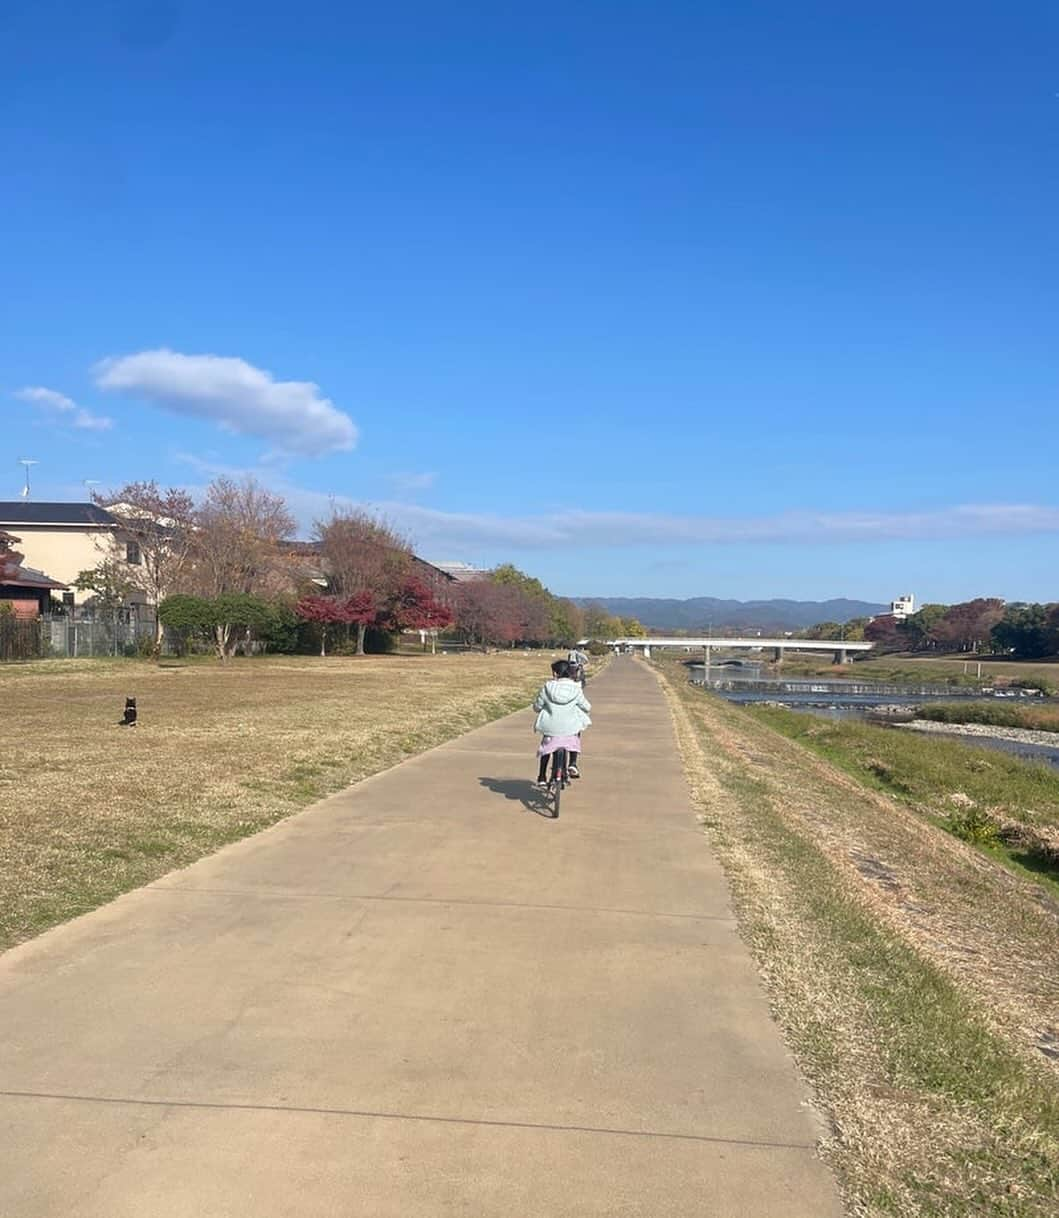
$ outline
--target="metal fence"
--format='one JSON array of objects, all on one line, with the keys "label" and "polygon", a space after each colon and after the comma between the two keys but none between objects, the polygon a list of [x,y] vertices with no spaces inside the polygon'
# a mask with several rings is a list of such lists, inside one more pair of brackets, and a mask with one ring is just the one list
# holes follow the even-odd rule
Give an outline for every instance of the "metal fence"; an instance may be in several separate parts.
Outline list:
[{"label": "metal fence", "polygon": [[42,655],[52,657],[71,657],[128,656],[149,650],[155,638],[155,620],[153,614],[142,613],[124,614],[114,618],[76,616],[41,618],[40,623]]},{"label": "metal fence", "polygon": [[27,620],[8,615],[0,615],[0,661],[22,661],[43,658],[86,657],[118,657],[149,653],[155,638],[155,621],[153,613],[141,611],[136,613],[125,612],[113,618],[82,616],[49,616]]},{"label": "metal fence", "polygon": [[0,661],[15,661],[35,658],[41,654],[41,633],[39,621],[32,619],[28,620],[20,619],[11,614],[0,615]]}]

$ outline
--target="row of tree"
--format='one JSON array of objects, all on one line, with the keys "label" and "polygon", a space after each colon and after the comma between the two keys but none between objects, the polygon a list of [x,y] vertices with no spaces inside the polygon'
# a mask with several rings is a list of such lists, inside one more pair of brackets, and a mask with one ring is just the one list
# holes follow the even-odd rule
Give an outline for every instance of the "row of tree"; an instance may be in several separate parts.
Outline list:
[{"label": "row of tree", "polygon": [[410,630],[449,631],[469,645],[572,644],[587,633],[601,637],[645,632],[638,622],[611,618],[595,606],[586,610],[551,593],[540,581],[507,564],[475,580],[454,584],[414,555],[410,542],[386,522],[362,511],[336,511],[315,526],[311,543],[290,542],[296,526],[283,498],[250,479],[238,481],[222,477],[210,484],[199,504],[181,489],[162,490],[153,482],[137,482],[95,499],[122,520],[122,531],[110,539],[98,565],[78,576],[77,587],[92,594],[97,612],[117,614],[137,598],[159,608],[155,650],[160,651],[166,627],[180,644],[208,636],[222,660],[257,640],[290,639],[298,622],[307,624],[323,654],[337,637],[363,655],[369,635]]},{"label": "row of tree", "polygon": [[1009,604],[998,598],[977,598],[951,605],[928,603],[917,612],[903,619],[886,613],[872,619],[858,618],[841,624],[832,622],[820,623],[803,632],[803,637],[872,641],[880,651],[907,651],[953,653],[1002,653],[1024,658],[1038,658],[1059,653],[1059,604],[1013,602]]},{"label": "row of tree", "polygon": [[491,571],[485,579],[459,584],[456,599],[456,619],[458,634],[469,644],[499,644],[521,642],[542,645],[570,645],[585,637],[602,640],[628,635],[645,636],[647,632],[637,620],[612,617],[598,605],[580,606],[572,600],[555,596],[537,579],[526,574],[508,563]]}]

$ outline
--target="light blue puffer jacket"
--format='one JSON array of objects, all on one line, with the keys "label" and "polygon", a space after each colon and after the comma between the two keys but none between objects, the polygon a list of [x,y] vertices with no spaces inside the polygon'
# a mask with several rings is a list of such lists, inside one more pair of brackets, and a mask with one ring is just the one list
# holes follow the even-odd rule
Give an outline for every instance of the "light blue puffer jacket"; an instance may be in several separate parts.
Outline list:
[{"label": "light blue puffer jacket", "polygon": [[539,712],[535,724],[535,731],[546,736],[568,736],[576,735],[591,724],[589,713],[591,706],[578,682],[565,678],[549,680],[538,694],[532,707]]}]

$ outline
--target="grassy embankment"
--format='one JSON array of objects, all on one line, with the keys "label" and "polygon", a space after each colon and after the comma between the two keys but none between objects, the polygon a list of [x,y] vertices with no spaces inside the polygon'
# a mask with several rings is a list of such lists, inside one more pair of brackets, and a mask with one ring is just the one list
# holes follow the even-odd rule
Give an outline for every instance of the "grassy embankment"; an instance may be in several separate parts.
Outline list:
[{"label": "grassy embankment", "polygon": [[1059,772],[1049,766],[1032,764],[993,750],[973,749],[958,742],[852,721],[833,721],[780,708],[756,707],[748,713],[823,757],[867,785],[902,801],[925,819],[988,851],[998,862],[1043,881],[1059,898]]},{"label": "grassy embankment", "polygon": [[[547,672],[548,654],[479,655],[325,659],[292,656],[216,663],[54,660],[0,669],[0,950],[273,823],[329,793],[527,703]],[[126,694],[137,696],[140,722],[133,730],[117,727]]]},{"label": "grassy embankment", "polygon": [[823,1149],[838,1174],[852,1214],[909,1218],[1044,1218],[1055,1213],[1059,1192],[1059,908],[1033,880],[1010,874],[943,830],[910,805],[844,771],[753,715],[689,686],[677,664],[661,664],[689,778],[705,824],[729,877],[744,934],[758,958],[775,1014],[833,1129]]}]

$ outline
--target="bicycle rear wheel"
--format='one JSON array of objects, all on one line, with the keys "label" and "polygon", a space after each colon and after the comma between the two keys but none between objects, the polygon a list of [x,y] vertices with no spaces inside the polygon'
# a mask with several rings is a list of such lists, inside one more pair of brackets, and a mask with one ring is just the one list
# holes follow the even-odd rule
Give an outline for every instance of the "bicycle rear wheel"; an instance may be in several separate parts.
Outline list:
[{"label": "bicycle rear wheel", "polygon": [[553,757],[551,788],[553,803],[553,818],[557,819],[560,813],[561,795],[567,780],[567,753],[565,749],[557,749]]}]

